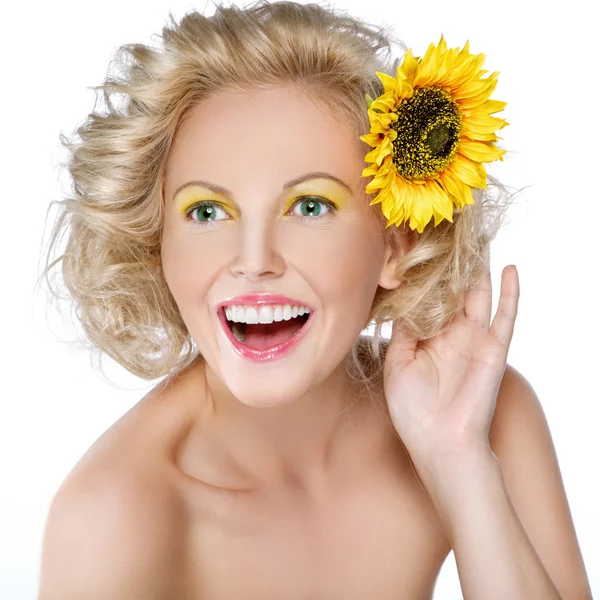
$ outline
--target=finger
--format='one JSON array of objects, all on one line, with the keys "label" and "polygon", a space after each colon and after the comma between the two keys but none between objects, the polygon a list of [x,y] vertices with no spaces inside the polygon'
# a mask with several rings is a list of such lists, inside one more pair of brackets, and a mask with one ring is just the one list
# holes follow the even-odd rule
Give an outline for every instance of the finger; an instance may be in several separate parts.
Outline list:
[{"label": "finger", "polygon": [[415,356],[418,340],[405,329],[401,327],[395,320],[392,324],[392,332],[387,355],[393,355],[394,359],[401,362],[408,362],[413,360]]},{"label": "finger", "polygon": [[490,329],[493,336],[508,350],[513,334],[517,314],[520,291],[518,272],[515,265],[509,265],[503,269],[502,276],[501,290],[498,308]]},{"label": "finger", "polygon": [[492,309],[492,287],[490,270],[488,268],[478,283],[473,286],[467,293],[465,299],[465,314],[468,319],[477,323],[483,329],[487,331],[489,329]]}]

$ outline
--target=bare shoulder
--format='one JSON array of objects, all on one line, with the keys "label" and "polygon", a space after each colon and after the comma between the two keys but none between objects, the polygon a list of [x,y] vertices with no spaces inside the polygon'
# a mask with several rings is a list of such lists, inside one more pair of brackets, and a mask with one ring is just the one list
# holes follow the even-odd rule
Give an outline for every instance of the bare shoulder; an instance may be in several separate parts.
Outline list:
[{"label": "bare shoulder", "polygon": [[53,499],[47,516],[42,551],[38,600],[103,599],[126,600],[142,599],[149,600],[178,597],[174,582],[182,580],[178,576],[182,563],[180,554],[185,546],[181,539],[185,532],[184,515],[177,486],[170,485],[172,474],[165,456],[170,442],[177,437],[177,429],[186,426],[175,407],[168,402],[159,386],[124,415],[96,440],[65,479]]},{"label": "bare shoulder", "polygon": [[68,475],[62,486],[68,485],[72,478],[86,478],[85,472],[112,472],[133,467],[138,468],[144,465],[154,468],[152,463],[153,457],[167,454],[189,425],[190,409],[186,397],[196,398],[203,389],[196,381],[192,381],[194,394],[185,393],[187,385],[192,377],[198,378],[197,369],[190,368],[160,382],[98,437],[79,460]]},{"label": "bare shoulder", "polygon": [[156,484],[132,470],[115,467],[108,469],[90,468],[82,470],[63,485],[53,499],[47,519],[43,545],[40,577],[39,600],[64,600],[84,598],[91,600],[97,598],[125,599],[144,598],[149,600],[167,598],[173,591],[171,587],[177,568],[177,533],[184,530],[178,523],[177,499],[169,494],[165,486]]}]

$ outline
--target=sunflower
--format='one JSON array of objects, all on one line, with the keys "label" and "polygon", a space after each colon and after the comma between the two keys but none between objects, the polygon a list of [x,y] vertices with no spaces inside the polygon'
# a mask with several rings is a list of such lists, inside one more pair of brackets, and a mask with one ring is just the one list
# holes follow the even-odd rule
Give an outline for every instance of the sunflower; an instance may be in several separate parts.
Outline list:
[{"label": "sunflower", "polygon": [[438,45],[431,44],[422,58],[413,56],[411,49],[407,51],[394,77],[380,72],[376,73],[383,84],[384,93],[374,100],[367,96],[370,133],[359,138],[375,148],[365,156],[365,162],[373,163],[362,171],[362,177],[375,176],[365,189],[368,195],[380,190],[370,204],[381,203],[382,212],[388,220],[387,227],[409,221],[410,228],[421,233],[433,217],[437,226],[444,218],[452,223],[454,206],[459,209],[474,202],[471,188],[485,188],[488,183],[483,163],[502,159],[506,151],[493,144],[499,139],[495,132],[508,124],[505,120],[491,115],[504,109],[507,103],[489,99],[497,84],[498,71],[483,77],[489,71],[481,70],[486,54],[471,55],[468,41],[462,50],[456,48],[448,49],[443,34]]}]

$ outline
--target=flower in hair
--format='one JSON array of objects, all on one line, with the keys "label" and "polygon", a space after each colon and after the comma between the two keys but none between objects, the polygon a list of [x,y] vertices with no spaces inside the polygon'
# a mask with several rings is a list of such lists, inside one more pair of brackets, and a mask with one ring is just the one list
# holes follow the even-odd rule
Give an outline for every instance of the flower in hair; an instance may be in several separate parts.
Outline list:
[{"label": "flower in hair", "polygon": [[486,54],[469,54],[469,42],[462,48],[448,49],[443,36],[437,46],[432,43],[422,58],[413,56],[411,49],[407,51],[394,77],[380,72],[376,73],[383,84],[384,93],[374,100],[367,96],[370,133],[359,137],[374,148],[365,157],[365,162],[373,163],[362,171],[362,177],[375,176],[365,189],[368,194],[380,191],[370,204],[381,203],[382,212],[388,220],[387,227],[409,221],[410,228],[421,233],[433,217],[435,227],[445,218],[452,223],[454,207],[460,209],[474,202],[471,188],[485,188],[487,184],[486,171],[482,163],[502,160],[506,151],[493,144],[500,138],[495,133],[509,123],[491,115],[504,109],[507,103],[489,99],[497,84],[498,71],[483,77],[489,71],[481,70]]}]

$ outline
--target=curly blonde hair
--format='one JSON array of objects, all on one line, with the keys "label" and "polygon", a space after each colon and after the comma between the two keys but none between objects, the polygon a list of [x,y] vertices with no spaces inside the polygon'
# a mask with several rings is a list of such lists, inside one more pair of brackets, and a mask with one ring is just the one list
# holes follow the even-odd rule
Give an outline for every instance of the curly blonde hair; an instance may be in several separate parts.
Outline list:
[{"label": "curly blonde hair", "polygon": [[[170,147],[181,122],[198,103],[223,89],[244,90],[292,82],[312,92],[340,119],[355,129],[357,137],[369,131],[365,92],[374,98],[383,92],[376,70],[394,74],[399,58],[392,65],[393,45],[405,47],[384,28],[366,23],[330,6],[261,0],[246,8],[216,6],[216,13],[208,17],[192,10],[177,23],[170,13],[158,47],[135,43],[119,47],[103,84],[92,89],[102,92],[105,106],[90,113],[71,140],[61,133],[60,140],[70,153],[67,164],[72,183],[72,195],[59,202],[60,211],[52,229],[44,274],[53,298],[62,298],[49,275],[58,264],[75,314],[93,348],[104,352],[132,373],[145,379],[154,379],[189,366],[198,354],[165,280],[160,259],[163,216],[161,183]],[[412,246],[396,269],[402,284],[395,290],[377,289],[367,325],[375,326],[371,353],[364,353],[358,340],[349,355],[349,372],[367,382],[382,369],[382,324],[395,321],[422,341],[436,335],[446,327],[458,309],[460,294],[479,280],[489,266],[488,246],[500,227],[508,197],[503,187],[491,180],[487,190],[474,190],[475,203],[455,214],[453,223],[446,221],[419,234],[410,231]],[[67,245],[59,257],[51,259],[65,233]],[[367,154],[372,148],[358,140]]]}]

